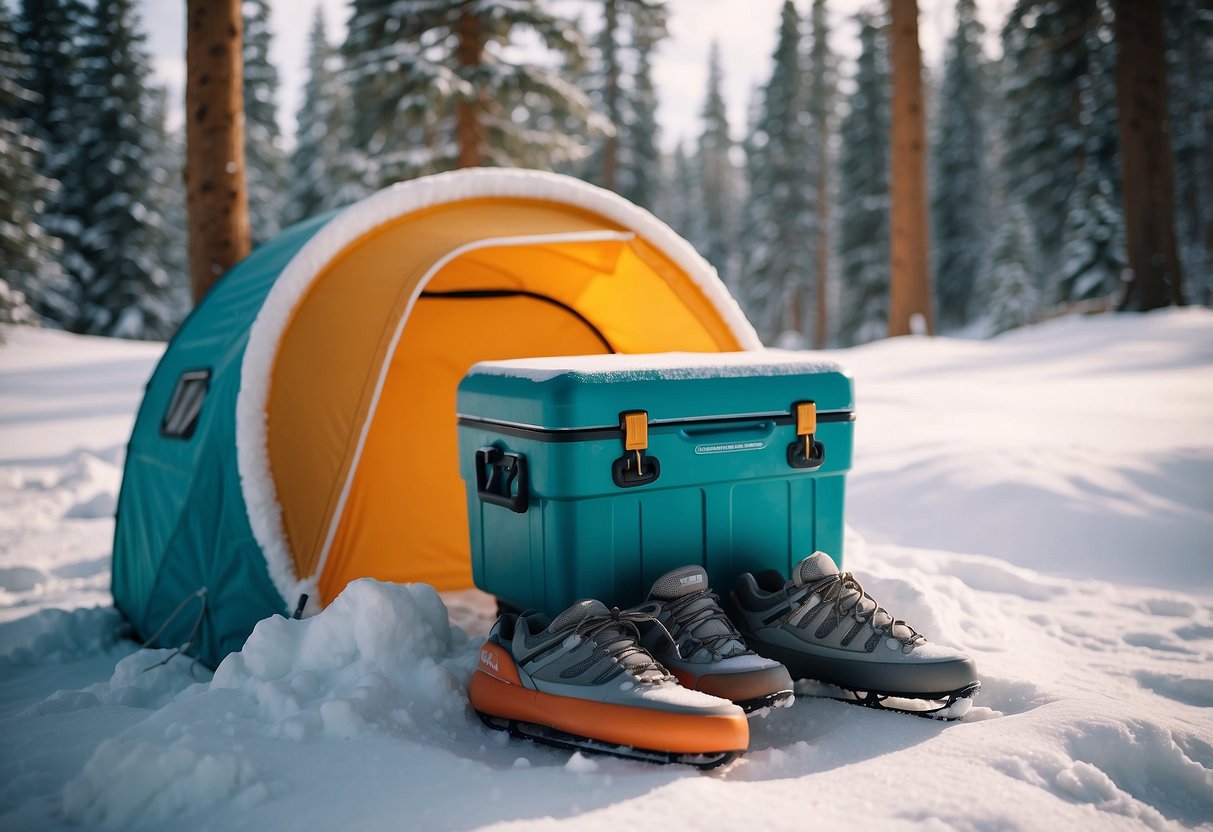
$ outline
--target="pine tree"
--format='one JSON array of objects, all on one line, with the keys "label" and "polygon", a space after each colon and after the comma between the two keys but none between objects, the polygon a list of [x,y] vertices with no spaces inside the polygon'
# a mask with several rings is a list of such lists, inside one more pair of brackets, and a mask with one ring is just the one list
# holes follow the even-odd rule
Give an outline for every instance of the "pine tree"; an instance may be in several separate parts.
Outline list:
[{"label": "pine tree", "polygon": [[322,6],[317,5],[309,37],[308,76],[303,93],[303,100],[298,111],[295,148],[291,157],[291,175],[288,193],[289,207],[287,212],[292,221],[298,221],[337,206],[337,174],[340,149],[339,123],[337,119],[340,92],[335,81],[335,51],[328,41]]},{"label": "pine tree", "polygon": [[985,301],[986,316],[991,335],[1013,328],[1026,325],[1036,320],[1040,312],[1039,276],[1037,272],[1036,244],[1031,222],[1023,206],[1015,202],[1004,214],[989,249],[978,288]]},{"label": "pine tree", "polygon": [[989,227],[989,193],[992,188],[986,174],[986,66],[981,44],[984,28],[976,16],[976,0],[958,0],[956,7],[957,26],[947,50],[933,153],[931,220],[933,238],[934,285],[940,328],[946,331],[964,326],[974,314],[974,287],[979,276]]},{"label": "pine tree", "polygon": [[889,73],[887,47],[881,21],[867,13],[857,17],[860,28],[861,52],[857,64],[853,91],[848,98],[848,111],[840,126],[841,154],[839,165],[839,190],[844,196],[840,202],[838,240],[841,283],[840,341],[845,344],[861,343],[884,337],[887,333],[889,278]]},{"label": "pine tree", "polygon": [[593,149],[582,166],[586,179],[615,191],[640,205],[651,208],[659,178],[659,152],[657,147],[656,94],[651,75],[651,52],[665,36],[668,13],[663,0],[602,0],[603,24],[594,41],[594,59],[585,77],[584,87],[594,109],[610,120],[611,128],[603,137],[592,140]]},{"label": "pine tree", "polygon": [[3,319],[12,322],[34,322],[40,319],[62,326],[75,319],[76,309],[71,281],[57,262],[62,244],[42,228],[41,219],[52,183],[38,172],[42,145],[23,113],[33,108],[35,95],[29,88],[30,74],[27,59],[18,46],[7,10],[0,4],[0,157],[6,161],[0,167],[0,285],[6,286]]},{"label": "pine tree", "polygon": [[651,2],[642,10],[638,9],[634,14],[633,44],[636,64],[634,69],[631,90],[633,118],[630,128],[623,138],[627,151],[619,185],[619,193],[636,204],[650,209],[656,204],[661,180],[661,156],[659,146],[659,127],[657,119],[658,96],[652,77],[652,53],[667,34],[667,12],[664,3]]},{"label": "pine tree", "polygon": [[828,338],[830,279],[830,237],[831,167],[830,138],[833,131],[835,98],[837,94],[837,62],[829,43],[829,24],[826,0],[814,0],[811,13],[812,34],[807,68],[809,75],[806,87],[808,91],[807,109],[817,134],[816,184],[818,215],[816,318],[813,344],[818,349],[824,348]]},{"label": "pine tree", "polygon": [[[31,95],[20,108],[31,135],[40,145],[35,170],[43,179],[45,203],[42,207],[40,224],[50,237],[60,241],[58,260],[68,278],[69,286],[57,281],[56,288],[47,287],[46,298],[56,298],[57,312],[45,307],[46,315],[65,328],[77,328],[80,291],[77,273],[85,267],[79,238],[83,230],[79,217],[82,183],[78,149],[80,124],[86,115],[81,101],[82,79],[78,63],[82,31],[92,17],[89,8],[79,0],[22,0],[17,26],[18,42],[28,61],[29,71],[27,88]],[[30,297],[36,304],[42,292],[33,292]]]},{"label": "pine tree", "polygon": [[749,188],[744,269],[738,280],[743,306],[763,339],[770,343],[787,331],[800,340],[805,336],[808,301],[815,296],[817,259],[817,133],[808,118],[801,54],[801,22],[791,1],[785,0],[771,77],[763,92],[763,104],[755,135],[750,140],[752,152],[748,160]]},{"label": "pine tree", "polygon": [[89,79],[80,92],[88,119],[80,126],[79,161],[83,172],[80,210],[82,267],[74,273],[83,291],[78,329],[86,333],[133,338],[166,338],[175,328],[179,319],[169,278],[157,255],[168,245],[161,218],[154,203],[155,147],[165,139],[156,133],[147,80],[150,70],[133,0],[98,0],[92,21],[85,33],[81,57],[82,77]]},{"label": "pine tree", "polygon": [[1166,0],[1168,61],[1169,109],[1175,172],[1176,232],[1184,274],[1186,296],[1192,302],[1213,306],[1213,83],[1209,83],[1209,68],[1213,66],[1213,0]]},{"label": "pine tree", "polygon": [[[353,110],[347,144],[353,151],[343,156],[343,177],[363,188],[377,188],[396,180],[447,169],[477,165],[505,165],[549,168],[566,160],[582,158],[587,150],[582,136],[603,122],[591,112],[585,93],[561,76],[576,77],[589,52],[584,38],[568,19],[548,10],[536,0],[513,0],[507,4],[465,0],[353,0],[348,35],[342,48],[345,86],[350,90]],[[525,60],[509,44],[527,31],[559,66],[546,65],[539,59]]]},{"label": "pine tree", "polygon": [[254,246],[277,234],[281,227],[286,201],[286,161],[277,114],[278,73],[270,60],[271,36],[269,0],[243,0],[244,27],[243,50],[244,63],[243,84],[245,123],[245,157],[251,238]]},{"label": "pine tree", "polygon": [[1003,31],[1004,60],[1009,64],[1004,88],[1007,179],[1013,199],[1022,202],[1031,217],[1042,252],[1045,303],[1066,303],[1107,296],[1119,288],[1124,259],[1115,93],[1111,70],[1115,52],[1110,29],[1111,15],[1107,0],[1019,0]]},{"label": "pine tree", "polygon": [[700,201],[698,180],[692,156],[687,155],[684,141],[680,140],[676,146],[669,161],[668,174],[663,176],[664,183],[660,190],[661,196],[656,212],[669,226],[681,236],[689,240],[692,238],[697,221]]},{"label": "pine tree", "polygon": [[726,107],[722,92],[723,78],[719,45],[713,41],[709,55],[708,89],[702,114],[704,124],[695,155],[695,166],[700,198],[690,236],[692,244],[728,283],[732,274],[737,230],[738,172],[730,157],[733,141],[730,135]]},{"label": "pine tree", "polygon": [[168,89],[156,87],[150,91],[150,123],[154,128],[152,134],[155,138],[150,205],[159,216],[165,244],[155,255],[170,281],[167,303],[171,306],[173,319],[183,319],[192,306],[189,276],[188,223],[184,175],[185,161],[185,140],[182,130],[171,131],[168,126]]}]

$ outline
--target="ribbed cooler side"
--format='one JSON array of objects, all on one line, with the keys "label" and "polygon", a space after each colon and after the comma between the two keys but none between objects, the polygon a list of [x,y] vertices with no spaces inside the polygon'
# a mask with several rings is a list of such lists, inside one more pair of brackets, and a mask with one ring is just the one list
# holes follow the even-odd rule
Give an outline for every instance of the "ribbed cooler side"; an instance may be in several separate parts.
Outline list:
[{"label": "ribbed cooler side", "polygon": [[[620,489],[610,478],[610,463],[622,454],[620,441],[548,442],[498,433],[485,426],[460,426],[461,472],[467,486],[473,576],[477,586],[520,608],[536,608],[554,615],[580,598],[593,597],[621,608],[640,602],[654,580],[668,570],[691,563],[704,564],[716,591],[725,595],[740,572],[773,569],[788,575],[794,562],[819,548],[842,560],[845,475],[851,466],[852,422],[821,423],[817,436],[827,447],[826,464],[817,473],[793,469],[786,462],[786,446],[795,439],[793,427],[765,424],[696,425],[652,434],[648,452],[662,460],[661,478],[649,485]],[[473,459],[477,448],[490,444],[527,456],[531,505],[524,515],[477,499]],[[763,447],[743,451],[696,453],[697,448],[722,446],[738,438]]]}]

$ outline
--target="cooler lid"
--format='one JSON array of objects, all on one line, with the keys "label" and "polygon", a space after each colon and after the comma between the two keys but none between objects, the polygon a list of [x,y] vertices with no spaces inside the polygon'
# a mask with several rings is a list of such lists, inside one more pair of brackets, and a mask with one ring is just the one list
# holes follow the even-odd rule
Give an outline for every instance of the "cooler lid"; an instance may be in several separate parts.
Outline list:
[{"label": "cooler lid", "polygon": [[808,353],[772,349],[746,352],[629,354],[534,358],[481,362],[473,366],[458,387],[457,409],[459,417],[544,429],[581,429],[619,426],[619,414],[626,411],[646,410],[650,423],[787,414],[795,402],[813,400],[819,412],[851,411],[854,407],[852,378],[837,364]]}]

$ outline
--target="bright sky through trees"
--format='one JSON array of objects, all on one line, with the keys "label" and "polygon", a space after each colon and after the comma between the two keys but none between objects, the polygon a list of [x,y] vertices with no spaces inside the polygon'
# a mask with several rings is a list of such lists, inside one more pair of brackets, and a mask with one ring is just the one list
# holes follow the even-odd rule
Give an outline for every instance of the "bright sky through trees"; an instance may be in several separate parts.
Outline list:
[{"label": "bright sky through trees", "polygon": [[[706,82],[708,48],[714,39],[720,42],[730,124],[737,130],[745,123],[746,107],[753,88],[767,81],[782,0],[670,0],[670,36],[660,47],[654,61],[654,79],[660,98],[658,117],[662,130],[662,145],[668,148],[681,136],[688,139],[700,132],[699,114]],[[282,80],[278,105],[284,135],[293,142],[294,118],[305,78],[307,30],[315,4],[324,5],[332,42],[341,42],[349,13],[347,0],[271,0],[271,24],[274,35],[271,56]],[[181,88],[184,78],[184,0],[139,0],[157,73],[170,88],[172,126],[180,124]],[[954,0],[920,0],[920,34],[925,65],[934,70],[941,65],[945,41],[953,28]],[[829,0],[834,50],[849,61],[858,54],[858,30],[853,18],[857,11],[878,6],[881,0]],[[997,34],[1014,0],[978,0],[979,13],[989,32],[987,51],[998,52]],[[586,0],[554,0],[558,5],[591,19],[596,11]],[[801,1],[801,14],[807,14],[809,3]]]}]

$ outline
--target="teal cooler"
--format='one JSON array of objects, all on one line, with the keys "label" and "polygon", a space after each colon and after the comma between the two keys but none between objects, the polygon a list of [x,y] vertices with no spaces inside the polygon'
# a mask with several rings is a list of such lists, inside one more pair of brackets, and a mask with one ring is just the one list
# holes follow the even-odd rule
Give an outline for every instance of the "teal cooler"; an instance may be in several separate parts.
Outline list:
[{"label": "teal cooler", "polygon": [[473,575],[476,586],[519,608],[557,613],[582,597],[624,607],[640,603],[656,577],[692,562],[705,566],[714,589],[725,594],[740,573],[771,568],[788,575],[793,564],[818,549],[842,562],[845,473],[851,468],[854,420],[852,379],[837,366],[802,353],[773,351],[739,353],[614,355],[479,362],[460,383],[457,400],[460,471],[467,491]]}]

